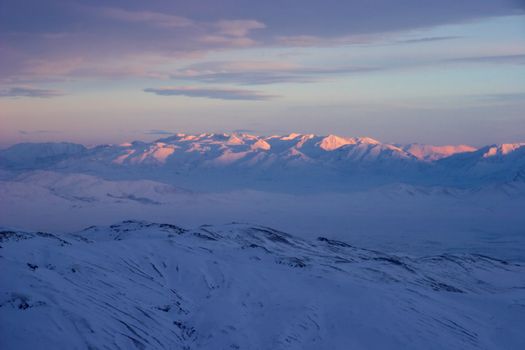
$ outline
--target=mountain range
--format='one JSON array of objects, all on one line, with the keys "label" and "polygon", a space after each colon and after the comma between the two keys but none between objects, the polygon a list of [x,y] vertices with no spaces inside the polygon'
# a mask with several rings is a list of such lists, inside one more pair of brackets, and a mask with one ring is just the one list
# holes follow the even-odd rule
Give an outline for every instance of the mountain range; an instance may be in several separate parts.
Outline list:
[{"label": "mountain range", "polygon": [[138,141],[116,145],[101,145],[90,147],[72,143],[20,143],[0,151],[0,169],[6,171],[47,170],[86,173],[110,179],[149,179],[192,188],[216,189],[236,187],[283,189],[303,188],[334,189],[351,189],[395,183],[472,188],[490,184],[500,184],[525,181],[525,143],[491,145],[479,148],[463,145],[436,146],[412,143],[404,145],[383,143],[369,137],[351,138],[333,135],[325,136],[292,133],[286,136],[257,136],[246,134],[222,134],[206,133],[197,135],[178,134],[150,142]]}]

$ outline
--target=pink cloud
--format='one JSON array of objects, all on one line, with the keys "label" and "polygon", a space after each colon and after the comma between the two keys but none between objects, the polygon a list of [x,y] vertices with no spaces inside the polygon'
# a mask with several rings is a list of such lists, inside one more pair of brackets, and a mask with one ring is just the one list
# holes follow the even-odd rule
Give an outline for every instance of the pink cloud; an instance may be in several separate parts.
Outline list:
[{"label": "pink cloud", "polygon": [[243,37],[249,34],[253,30],[266,28],[265,24],[255,20],[222,20],[215,23],[215,27],[218,29],[219,33],[224,35],[236,37]]}]

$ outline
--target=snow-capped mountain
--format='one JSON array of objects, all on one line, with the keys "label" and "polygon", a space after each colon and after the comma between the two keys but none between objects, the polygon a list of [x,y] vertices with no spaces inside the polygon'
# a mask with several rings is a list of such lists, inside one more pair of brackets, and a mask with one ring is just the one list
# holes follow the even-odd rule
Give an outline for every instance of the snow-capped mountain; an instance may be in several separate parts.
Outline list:
[{"label": "snow-capped mountain", "polygon": [[44,167],[61,162],[72,157],[80,157],[87,150],[85,146],[78,144],[62,142],[60,143],[22,143],[14,145],[5,150],[0,150],[0,163],[3,167],[10,168],[24,169],[26,168],[33,169],[39,167]]},{"label": "snow-capped mountain", "polygon": [[521,181],[525,172],[525,144],[508,144],[489,146],[478,149],[464,145],[454,146],[435,146],[415,144],[403,145],[386,144],[370,138],[349,138],[332,135],[318,136],[311,134],[295,134],[264,137],[245,134],[207,134],[196,135],[178,134],[151,142],[135,142],[116,145],[104,145],[88,148],[81,145],[63,143],[19,144],[0,151],[0,168],[6,171],[34,170],[38,169],[92,174],[112,179],[141,179],[158,180],[179,186],[199,189],[208,186],[215,189],[239,187],[282,189],[304,188],[335,189],[382,185],[401,182],[416,185],[474,187],[492,183],[506,183],[510,181]]},{"label": "snow-capped mountain", "polygon": [[[497,183],[519,181],[521,182],[525,180],[525,143],[516,143],[512,144],[490,145],[468,153],[459,153],[440,160],[436,162],[441,172],[448,172],[448,174],[442,174],[441,177],[452,176],[459,174],[463,176],[463,183],[472,179],[476,179],[480,182],[485,183]],[[451,169],[455,171],[454,175]]]},{"label": "snow-capped mountain", "polygon": [[0,229],[0,281],[0,344],[3,349],[68,348],[151,349],[519,349],[525,344],[525,337],[519,326],[525,322],[524,304],[525,268],[521,265],[480,255],[462,254],[420,257],[395,255],[357,248],[346,242],[320,237],[314,240],[302,239],[267,227],[235,223],[217,226],[204,225],[194,229],[140,221],[126,221],[119,224],[103,227],[91,227],[79,232],[59,235],[50,233]]},{"label": "snow-capped mountain", "polygon": [[421,160],[431,161],[435,161],[444,158],[446,158],[458,153],[463,153],[472,152],[476,151],[476,148],[466,145],[455,145],[437,146],[422,144],[415,143],[411,144],[405,145],[400,146],[407,152],[413,155],[417,158]]}]

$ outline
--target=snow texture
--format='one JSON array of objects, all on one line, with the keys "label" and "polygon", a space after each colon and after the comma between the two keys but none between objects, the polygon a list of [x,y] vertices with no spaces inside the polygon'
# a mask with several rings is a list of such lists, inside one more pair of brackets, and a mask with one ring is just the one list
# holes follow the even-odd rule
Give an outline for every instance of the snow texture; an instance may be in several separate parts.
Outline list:
[{"label": "snow texture", "polygon": [[204,225],[193,229],[141,221],[126,221],[112,226],[89,228],[79,232],[59,235],[50,233],[1,230],[0,345],[2,349],[364,349],[518,349],[525,347],[525,336],[520,326],[525,323],[525,269],[522,265],[477,254],[450,254],[421,257],[388,254],[355,247],[345,242],[319,237],[314,240],[306,240],[263,226],[235,223],[217,226]]}]

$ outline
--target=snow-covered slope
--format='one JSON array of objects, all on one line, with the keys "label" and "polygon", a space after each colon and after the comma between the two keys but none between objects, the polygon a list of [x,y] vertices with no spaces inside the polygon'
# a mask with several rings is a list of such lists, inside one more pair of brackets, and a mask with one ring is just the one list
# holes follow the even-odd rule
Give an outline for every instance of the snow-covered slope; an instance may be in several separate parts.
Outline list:
[{"label": "snow-covered slope", "polygon": [[62,142],[60,143],[22,143],[14,145],[4,150],[0,150],[0,166],[8,168],[23,169],[32,169],[40,167],[46,167],[72,157],[77,158],[81,156],[87,149],[82,145],[71,143]]},{"label": "snow-covered slope", "polygon": [[[165,184],[148,180],[128,181],[108,181],[95,176],[83,174],[62,173],[46,171],[36,171],[32,172],[25,172],[15,178],[8,181],[0,181],[0,193],[8,198],[17,194],[26,201],[39,200],[54,202],[50,197],[55,197],[63,199],[77,205],[84,203],[97,203],[111,201],[121,202],[128,201],[134,201],[145,204],[160,204],[167,198],[183,193],[188,191]],[[35,198],[37,193],[41,198]]]},{"label": "snow-covered slope", "polygon": [[426,257],[412,257],[386,254],[354,247],[344,242],[327,239],[305,240],[266,227],[243,224],[204,226],[188,230],[173,225],[134,221],[128,221],[107,227],[92,227],[77,233],[58,235],[40,232],[0,231],[0,348],[5,349],[87,349],[96,348],[119,349],[485,349],[519,349],[525,347],[525,337],[520,326],[525,323],[525,268],[521,265],[478,255],[442,255]]},{"label": "snow-covered slope", "polygon": [[34,171],[0,180],[0,225],[16,227],[27,230],[48,230],[54,232],[72,232],[90,225],[106,225],[130,218],[192,226],[205,222],[213,224],[234,221],[245,221],[267,225],[305,237],[315,237],[319,232],[336,239],[349,239],[364,247],[394,252],[410,252],[420,254],[434,254],[442,252],[475,252],[500,258],[525,260],[525,217],[522,212],[525,205],[525,181],[473,189],[456,189],[447,187],[398,184],[344,193],[281,193],[265,191],[237,190],[222,192],[196,192],[149,180],[107,180],[91,175],[42,171]]}]

